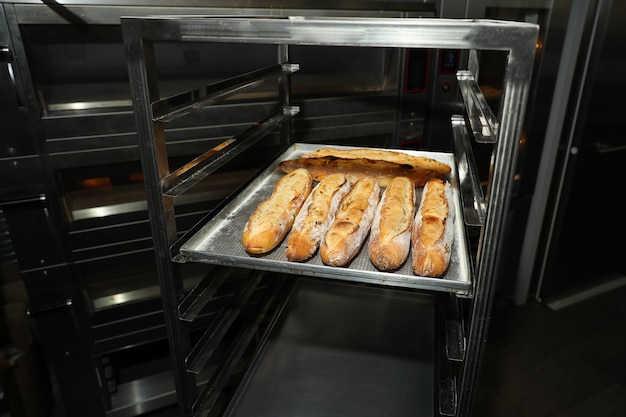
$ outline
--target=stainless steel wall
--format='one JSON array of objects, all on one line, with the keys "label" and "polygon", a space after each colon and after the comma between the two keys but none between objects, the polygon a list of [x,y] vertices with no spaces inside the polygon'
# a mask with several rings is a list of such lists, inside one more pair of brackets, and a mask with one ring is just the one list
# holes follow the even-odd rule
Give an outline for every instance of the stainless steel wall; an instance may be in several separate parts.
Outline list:
[{"label": "stainless steel wall", "polygon": [[577,46],[569,96],[563,97],[561,134],[558,138],[558,152],[554,154],[553,167],[554,173],[545,203],[545,221],[542,225],[534,272],[538,279],[530,281],[531,297],[564,306],[572,294],[578,299],[625,283],[626,269],[620,257],[626,247],[619,231],[626,230],[618,189],[625,179],[621,166],[625,156],[626,143],[620,132],[620,120],[623,108],[623,96],[626,91],[626,83],[620,75],[626,68],[620,45],[626,37],[623,21],[626,16],[626,6],[623,2],[598,0],[589,2],[574,2],[574,6],[581,11],[581,25],[568,27],[568,32],[580,32],[580,41]]}]

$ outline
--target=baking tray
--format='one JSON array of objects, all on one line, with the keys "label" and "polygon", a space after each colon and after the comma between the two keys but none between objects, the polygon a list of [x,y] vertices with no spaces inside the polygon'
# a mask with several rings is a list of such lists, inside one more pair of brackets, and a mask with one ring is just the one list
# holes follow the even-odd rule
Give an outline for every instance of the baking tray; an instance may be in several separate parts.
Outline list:
[{"label": "baking tray", "polygon": [[224,417],[317,417],[378,417],[383,416],[406,417],[432,417],[435,413],[435,303],[433,294],[417,294],[390,288],[380,288],[336,282],[322,282],[309,278],[300,278],[278,320],[245,374],[225,413]]},{"label": "baking tray", "polygon": [[[443,277],[437,278],[417,276],[413,274],[410,263],[410,255],[404,265],[394,272],[381,272],[372,265],[367,252],[367,241],[363,244],[362,249],[346,267],[333,267],[324,265],[317,252],[314,257],[305,262],[291,262],[285,257],[286,239],[271,252],[264,255],[250,255],[245,251],[241,242],[241,236],[248,219],[260,203],[271,195],[276,181],[284,174],[277,165],[284,160],[297,158],[301,155],[329,145],[295,143],[284,152],[265,170],[214,217],[186,242],[180,248],[183,263],[190,261],[303,275],[315,277],[400,287],[444,291],[465,295],[469,293],[471,284],[469,259],[467,252],[467,242],[459,198],[459,185],[454,157],[452,153],[412,151],[401,151],[417,156],[422,155],[451,165],[452,171],[446,178],[451,184],[453,192],[452,209],[455,213],[455,222],[454,241],[449,268]],[[346,149],[354,149],[354,147],[332,145],[333,148]],[[417,200],[421,197],[422,187],[417,187]]]}]

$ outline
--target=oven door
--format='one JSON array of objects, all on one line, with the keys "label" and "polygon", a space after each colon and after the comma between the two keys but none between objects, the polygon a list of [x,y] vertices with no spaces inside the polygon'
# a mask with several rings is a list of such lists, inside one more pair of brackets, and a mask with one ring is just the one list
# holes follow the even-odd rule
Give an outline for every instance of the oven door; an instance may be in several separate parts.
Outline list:
[{"label": "oven door", "polygon": [[[2,112],[2,126],[16,133],[0,158],[0,163],[13,175],[0,179],[2,196],[13,200],[22,192],[34,198],[33,208],[8,218],[14,236],[21,236],[15,250],[31,297],[32,309],[40,326],[50,330],[41,333],[42,343],[55,364],[63,397],[71,398],[79,374],[83,381],[82,404],[67,402],[66,407],[101,403],[108,413],[131,413],[163,405],[157,394],[138,399],[126,394],[152,379],[119,369],[137,361],[137,352],[153,349],[167,360],[159,283],[155,263],[120,23],[120,16],[166,14],[276,14],[277,9],[233,8],[231,2],[215,2],[215,9],[186,6],[168,7],[155,0],[154,6],[68,5],[2,2],[2,14],[8,25],[0,25],[0,32],[10,48],[2,50],[2,101],[10,110]],[[292,98],[305,109],[293,125],[300,142],[315,140],[333,144],[419,148],[427,143],[424,119],[436,73],[437,51],[399,51],[376,48],[355,49],[319,47],[302,50],[295,46],[290,53],[301,69],[292,81]],[[276,85],[262,84],[221,104],[167,123],[168,153],[172,167],[213,147],[257,122],[272,104]],[[217,80],[276,63],[259,45],[224,46],[195,44],[158,44],[158,69],[162,96],[201,88]],[[282,145],[277,138],[271,138],[253,151],[249,160],[239,159],[211,177],[211,187],[201,183],[176,202],[177,229],[182,234],[256,174]],[[293,2],[278,11],[287,15],[316,15],[435,16],[436,4],[399,1],[370,11],[366,1],[350,10],[338,10],[335,5],[315,11],[308,2]],[[182,264],[181,274],[188,289],[210,271]],[[49,326],[55,316],[66,324],[63,328],[80,340],[71,349],[53,333],[62,325]],[[90,375],[73,371],[91,362]],[[161,362],[152,370],[171,378]],[[98,415],[93,409],[79,409],[82,415]],[[101,375],[110,375],[113,368],[114,377],[103,382]]]}]

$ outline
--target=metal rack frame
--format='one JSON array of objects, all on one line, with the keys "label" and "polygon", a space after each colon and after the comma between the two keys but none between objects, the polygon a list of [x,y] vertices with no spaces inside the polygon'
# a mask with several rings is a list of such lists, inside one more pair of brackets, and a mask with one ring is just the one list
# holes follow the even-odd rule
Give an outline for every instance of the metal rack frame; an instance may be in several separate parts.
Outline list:
[{"label": "metal rack frame", "polygon": [[[183,416],[204,415],[209,407],[206,390],[199,394],[192,374],[186,370],[183,358],[192,350],[188,331],[177,315],[178,307],[184,295],[175,264],[180,243],[174,220],[173,196],[191,186],[196,179],[208,175],[275,128],[281,128],[281,136],[286,143],[292,143],[288,121],[299,109],[290,103],[289,75],[295,68],[289,62],[289,45],[317,45],[361,47],[469,49],[469,67],[457,75],[467,109],[465,115],[455,115],[451,119],[455,140],[466,224],[480,226],[480,234],[474,268],[466,339],[461,341],[465,351],[456,354],[463,359],[460,381],[452,381],[451,415],[467,415],[471,409],[471,398],[481,360],[482,346],[485,341],[506,212],[512,190],[513,176],[532,71],[538,27],[533,24],[484,20],[366,18],[262,17],[222,17],[208,16],[178,17],[156,16],[141,18],[121,18],[147,194],[147,198],[172,357],[178,402]],[[277,44],[279,70],[268,69],[260,74],[279,78],[278,110],[274,116],[193,161],[182,171],[170,175],[168,163],[163,121],[176,117],[203,103],[210,103],[227,96],[221,86],[212,86],[198,92],[180,93],[192,99],[181,105],[175,100],[160,97],[153,45],[159,41],[186,42],[219,42]],[[477,53],[481,50],[499,50],[508,52],[501,105],[498,115],[491,114],[475,80],[478,74]],[[488,186],[484,198],[473,170],[474,163],[466,143],[469,137],[495,144]],[[238,89],[249,81],[249,73],[228,82],[226,87]],[[465,116],[469,121],[469,133],[465,125]]]}]

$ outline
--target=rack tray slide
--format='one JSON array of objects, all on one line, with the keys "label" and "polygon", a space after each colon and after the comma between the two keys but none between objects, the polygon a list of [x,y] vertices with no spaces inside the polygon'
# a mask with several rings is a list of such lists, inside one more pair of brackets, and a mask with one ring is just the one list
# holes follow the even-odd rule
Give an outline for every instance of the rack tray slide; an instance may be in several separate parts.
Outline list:
[{"label": "rack tray slide", "polygon": [[[467,244],[462,214],[460,208],[458,179],[453,154],[435,152],[403,151],[415,155],[423,155],[446,163],[452,167],[452,171],[448,178],[452,186],[454,198],[452,208],[455,212],[455,234],[449,269],[442,278],[423,277],[414,275],[408,262],[395,272],[381,272],[372,265],[367,254],[367,241],[359,253],[348,266],[339,268],[324,265],[318,254],[306,262],[298,263],[288,261],[285,255],[286,247],[286,238],[273,252],[260,256],[249,255],[244,249],[241,243],[241,235],[248,219],[260,202],[270,196],[277,180],[284,174],[277,165],[282,161],[288,159],[294,159],[305,153],[313,151],[327,145],[295,143],[281,155],[258,177],[181,247],[180,252],[185,262],[189,261],[288,273],[316,277],[400,287],[432,290],[450,292],[465,295],[469,293],[471,283]],[[421,186],[417,191],[418,202],[422,190]],[[355,148],[333,145],[334,148]]]}]

